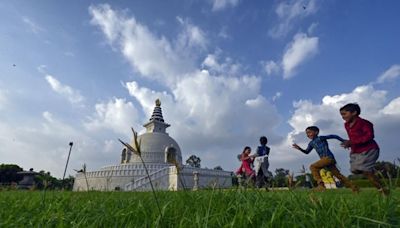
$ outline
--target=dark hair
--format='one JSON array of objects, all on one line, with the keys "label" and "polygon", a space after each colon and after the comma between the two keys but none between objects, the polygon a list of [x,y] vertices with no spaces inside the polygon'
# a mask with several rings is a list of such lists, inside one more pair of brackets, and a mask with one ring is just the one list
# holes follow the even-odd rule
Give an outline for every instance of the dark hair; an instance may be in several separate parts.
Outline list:
[{"label": "dark hair", "polygon": [[242,154],[244,154],[247,149],[250,149],[251,151],[251,147],[247,146],[245,147],[244,148]]},{"label": "dark hair", "polygon": [[260,144],[265,145],[267,144],[268,140],[266,136],[261,136],[259,140],[260,140]]},{"label": "dark hair", "polygon": [[309,130],[316,132],[319,132],[319,128],[316,126],[310,126],[306,128],[306,131]]},{"label": "dark hair", "polygon": [[356,103],[349,103],[340,108],[340,111],[348,111],[354,113],[352,112],[357,112],[358,116],[359,115],[361,114],[361,110],[359,105]]}]

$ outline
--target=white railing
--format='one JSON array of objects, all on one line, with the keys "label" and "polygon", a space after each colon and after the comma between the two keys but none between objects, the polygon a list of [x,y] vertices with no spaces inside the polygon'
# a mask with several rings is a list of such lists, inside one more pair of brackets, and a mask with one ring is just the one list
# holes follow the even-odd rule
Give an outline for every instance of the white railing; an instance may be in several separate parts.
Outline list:
[{"label": "white railing", "polygon": [[125,185],[125,189],[126,191],[130,191],[135,190],[141,188],[150,187],[150,178],[152,182],[160,179],[166,177],[164,176],[168,176],[172,170],[176,168],[173,166],[168,166],[149,174],[149,178],[147,175],[138,179],[131,183],[129,183]]}]

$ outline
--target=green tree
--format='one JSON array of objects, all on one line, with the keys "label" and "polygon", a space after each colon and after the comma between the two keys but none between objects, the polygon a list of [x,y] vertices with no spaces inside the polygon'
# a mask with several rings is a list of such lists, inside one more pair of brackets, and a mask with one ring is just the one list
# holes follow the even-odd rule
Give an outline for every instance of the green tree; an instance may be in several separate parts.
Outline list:
[{"label": "green tree", "polygon": [[288,170],[281,168],[277,168],[275,171],[275,176],[273,180],[274,186],[280,187],[284,187],[287,186],[286,181],[286,177],[289,173],[289,170]]},{"label": "green tree", "polygon": [[36,187],[39,189],[61,189],[62,187],[62,180],[60,179],[54,178],[56,177],[51,176],[50,172],[46,172],[43,170],[41,170],[35,178]]},{"label": "green tree", "polygon": [[199,168],[202,166],[200,165],[201,159],[195,155],[192,155],[186,160],[186,164],[190,166],[190,167]]},{"label": "green tree", "polygon": [[13,164],[1,164],[0,167],[0,183],[7,184],[9,184],[13,182],[17,182],[21,180],[22,178],[22,176],[17,174],[18,172],[23,171],[23,169],[17,165]]}]

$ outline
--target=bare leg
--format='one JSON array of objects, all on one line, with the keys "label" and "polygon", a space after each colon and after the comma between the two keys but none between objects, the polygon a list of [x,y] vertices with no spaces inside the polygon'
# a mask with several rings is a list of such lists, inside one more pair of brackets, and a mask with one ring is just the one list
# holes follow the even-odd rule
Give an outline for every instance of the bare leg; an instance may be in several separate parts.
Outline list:
[{"label": "bare leg", "polygon": [[321,178],[320,174],[320,170],[325,167],[332,165],[336,162],[330,158],[324,157],[319,160],[311,165],[310,168],[312,174],[314,179],[316,180],[318,184],[318,188],[323,189],[321,188],[325,188],[323,184],[322,178]]},{"label": "bare leg", "polygon": [[344,185],[345,187],[350,188],[351,188],[353,192],[359,192],[359,190],[358,186],[354,185],[350,180],[341,174],[339,170],[337,169],[336,165],[332,165],[330,168],[331,172],[332,172],[333,176],[337,177]]}]

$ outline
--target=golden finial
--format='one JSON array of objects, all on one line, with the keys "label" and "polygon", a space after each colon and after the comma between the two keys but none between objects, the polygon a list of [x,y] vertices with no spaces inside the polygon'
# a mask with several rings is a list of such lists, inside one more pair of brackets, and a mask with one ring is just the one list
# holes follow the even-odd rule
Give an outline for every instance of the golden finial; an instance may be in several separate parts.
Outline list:
[{"label": "golden finial", "polygon": [[156,99],[155,103],[157,107],[160,107],[161,105],[161,101],[158,99]]}]

